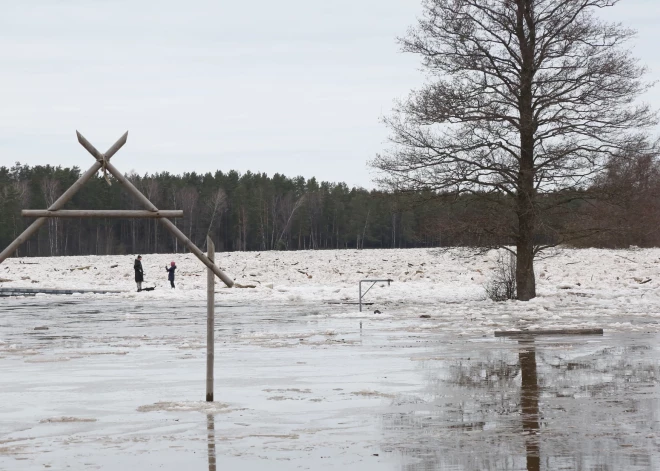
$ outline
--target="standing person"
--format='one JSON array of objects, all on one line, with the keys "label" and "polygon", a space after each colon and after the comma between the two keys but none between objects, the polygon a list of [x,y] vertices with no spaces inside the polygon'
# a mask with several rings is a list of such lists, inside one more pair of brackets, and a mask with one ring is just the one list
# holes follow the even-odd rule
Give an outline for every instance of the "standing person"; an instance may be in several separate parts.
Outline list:
[{"label": "standing person", "polygon": [[171,288],[175,288],[174,281],[175,275],[175,271],[177,268],[174,261],[172,261],[169,268],[166,265],[166,270],[168,273],[168,280],[170,281],[171,287]]},{"label": "standing person", "polygon": [[142,289],[143,275],[143,269],[141,261],[142,258],[139,254],[134,263],[135,277],[135,281],[137,285],[137,290],[139,293]]}]

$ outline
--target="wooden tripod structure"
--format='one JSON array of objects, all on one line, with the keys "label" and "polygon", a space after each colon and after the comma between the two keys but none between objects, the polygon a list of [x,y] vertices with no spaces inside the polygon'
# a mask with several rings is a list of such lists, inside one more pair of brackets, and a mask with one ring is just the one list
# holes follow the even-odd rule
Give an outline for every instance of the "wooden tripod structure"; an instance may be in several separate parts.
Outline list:
[{"label": "wooden tripod structure", "polygon": [[[22,210],[22,216],[38,218],[0,253],[0,263],[12,255],[18,248],[41,228],[50,217],[80,218],[96,217],[113,218],[156,218],[208,268],[207,310],[208,314],[207,331],[207,380],[206,401],[213,401],[213,374],[214,352],[213,330],[214,324],[214,285],[216,276],[222,280],[228,288],[235,284],[231,279],[215,265],[213,241],[207,236],[208,257],[170,221],[169,217],[183,217],[183,211],[158,210],[133,184],[110,163],[110,159],[119,151],[127,141],[128,131],[121,137],[104,153],[99,152],[86,138],[76,131],[78,142],[95,158],[95,163],[46,210]],[[146,208],[142,211],[105,210],[101,211],[87,210],[62,210],[63,206],[74,196],[76,192],[94,176],[101,169],[104,174],[108,172],[131,194]]]}]

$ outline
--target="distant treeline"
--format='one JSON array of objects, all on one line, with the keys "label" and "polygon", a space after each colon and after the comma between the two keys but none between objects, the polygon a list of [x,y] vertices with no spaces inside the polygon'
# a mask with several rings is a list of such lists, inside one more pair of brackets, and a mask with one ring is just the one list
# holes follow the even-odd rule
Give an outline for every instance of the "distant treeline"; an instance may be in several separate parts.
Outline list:
[{"label": "distant treeline", "polygon": [[[481,197],[428,192],[412,194],[350,188],[342,183],[319,182],[315,179],[291,178],[278,174],[272,175],[218,171],[214,173],[173,175],[166,172],[152,175],[127,175],[133,184],[160,209],[182,209],[185,217],[174,222],[194,243],[203,248],[208,233],[214,241],[217,250],[236,251],[365,248],[394,248],[497,245],[508,243],[512,221],[501,220],[498,206]],[[538,230],[539,244],[561,242],[562,234],[590,226],[574,244],[585,246],[620,247],[659,245],[660,206],[658,200],[660,181],[657,164],[639,159],[614,166],[597,182],[599,193],[609,195],[596,201],[588,189],[566,210],[554,214]],[[155,220],[105,219],[53,219],[19,249],[18,256],[158,253],[183,251],[181,245]],[[0,166],[0,247],[5,248],[32,221],[21,216],[20,209],[46,209],[81,175],[79,168],[17,165],[10,168]],[[113,180],[110,186],[100,173],[84,186],[64,208],[69,209],[141,209],[119,183]]]}]

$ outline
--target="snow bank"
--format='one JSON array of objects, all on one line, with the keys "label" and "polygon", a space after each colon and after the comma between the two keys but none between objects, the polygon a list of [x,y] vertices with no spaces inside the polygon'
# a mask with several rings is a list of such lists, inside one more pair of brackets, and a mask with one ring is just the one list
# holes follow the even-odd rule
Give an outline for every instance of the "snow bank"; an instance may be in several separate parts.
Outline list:
[{"label": "snow bank", "polygon": [[[617,330],[655,330],[660,312],[660,297],[657,290],[660,279],[660,249],[599,250],[560,248],[536,261],[537,298],[527,303],[516,302],[494,303],[486,298],[484,287],[496,268],[497,253],[477,254],[464,249],[411,249],[217,253],[218,264],[237,284],[250,287],[227,289],[218,279],[216,300],[218,304],[256,304],[277,305],[357,302],[359,279],[393,279],[393,284],[377,283],[363,299],[381,310],[381,319],[432,316],[408,328],[426,331],[439,327],[432,321],[448,317],[461,319],[466,330],[487,333],[502,327],[516,328],[602,327]],[[206,295],[206,268],[191,254],[143,254],[145,285],[157,287],[154,291],[137,293],[133,279],[133,256],[90,256],[8,259],[0,267],[1,287],[35,287],[69,289],[111,289],[122,293],[101,295],[83,294],[77,296],[123,298],[129,300],[156,300],[178,302],[202,302]],[[165,268],[172,260],[177,263],[176,289],[170,289]],[[358,317],[357,306],[347,306],[339,316]]]}]

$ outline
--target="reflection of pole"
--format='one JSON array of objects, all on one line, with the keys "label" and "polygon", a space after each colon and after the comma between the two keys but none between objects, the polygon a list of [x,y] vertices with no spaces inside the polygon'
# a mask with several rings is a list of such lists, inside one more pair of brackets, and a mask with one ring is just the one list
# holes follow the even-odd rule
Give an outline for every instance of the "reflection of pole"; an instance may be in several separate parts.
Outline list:
[{"label": "reflection of pole", "polygon": [[[209,268],[207,271],[207,358],[206,381],[206,401],[211,403],[214,399],[214,311],[214,300],[215,278],[214,271]],[[207,236],[207,241],[208,259],[214,264],[215,252],[214,244],[209,236]]]},{"label": "reflection of pole", "polygon": [[207,416],[208,448],[208,467],[209,471],[216,471],[216,458],[215,441],[214,418],[214,414],[208,414]]},{"label": "reflection of pole", "polygon": [[519,358],[522,378],[521,393],[521,407],[523,431],[526,432],[526,445],[527,471],[540,471],[539,439],[538,435],[539,427],[539,389],[537,375],[537,369],[534,343],[533,338],[529,340],[520,340],[518,344],[522,347],[519,352]]}]

